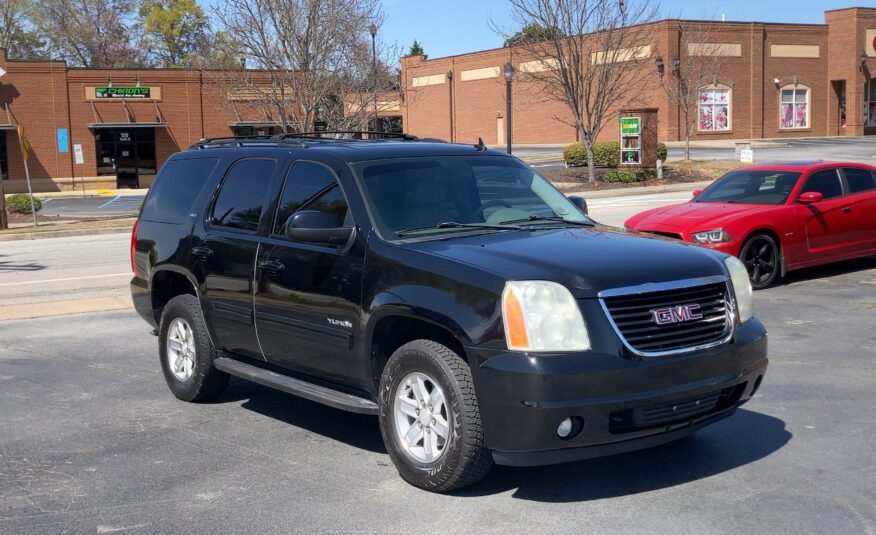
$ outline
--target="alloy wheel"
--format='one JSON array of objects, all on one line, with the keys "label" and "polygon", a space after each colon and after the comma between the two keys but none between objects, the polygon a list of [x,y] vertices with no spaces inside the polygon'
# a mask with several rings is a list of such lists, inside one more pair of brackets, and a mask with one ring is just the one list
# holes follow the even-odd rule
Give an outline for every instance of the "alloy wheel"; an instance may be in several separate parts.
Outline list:
[{"label": "alloy wheel", "polygon": [[393,404],[394,425],[396,438],[403,451],[419,463],[433,463],[442,457],[449,445],[450,429],[450,413],[443,390],[436,381],[424,373],[414,372],[405,377],[400,383],[395,394]]},{"label": "alloy wheel", "polygon": [[191,327],[183,318],[175,318],[171,323],[168,329],[166,353],[168,361],[169,368],[177,379],[183,382],[188,381],[192,376],[194,370],[196,355],[195,337]]}]

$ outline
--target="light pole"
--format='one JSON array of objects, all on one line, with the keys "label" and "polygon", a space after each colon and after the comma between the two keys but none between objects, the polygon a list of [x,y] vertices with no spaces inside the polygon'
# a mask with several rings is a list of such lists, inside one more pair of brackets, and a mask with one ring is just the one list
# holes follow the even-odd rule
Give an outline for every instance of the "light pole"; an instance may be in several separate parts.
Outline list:
[{"label": "light pole", "polygon": [[508,154],[512,154],[512,82],[514,74],[514,70],[513,65],[509,62],[505,62],[503,74],[506,82],[506,111],[505,116],[506,138],[506,150]]},{"label": "light pole", "polygon": [[369,32],[371,36],[372,44],[372,72],[373,82],[374,104],[374,131],[379,131],[378,125],[377,84],[376,46],[376,37],[377,29],[376,25],[372,23],[369,28]]}]

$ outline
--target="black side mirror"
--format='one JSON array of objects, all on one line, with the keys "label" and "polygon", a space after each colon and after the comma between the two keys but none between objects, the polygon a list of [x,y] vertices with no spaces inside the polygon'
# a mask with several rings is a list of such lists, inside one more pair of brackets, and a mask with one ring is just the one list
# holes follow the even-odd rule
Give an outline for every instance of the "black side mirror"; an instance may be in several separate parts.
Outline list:
[{"label": "black side mirror", "polygon": [[568,196],[569,199],[583,214],[588,215],[588,209],[586,201],[583,197],[579,196]]},{"label": "black side mirror", "polygon": [[326,212],[311,210],[302,210],[290,216],[285,225],[285,236],[291,240],[300,242],[343,245],[351,238],[353,227],[338,227],[338,216]]}]

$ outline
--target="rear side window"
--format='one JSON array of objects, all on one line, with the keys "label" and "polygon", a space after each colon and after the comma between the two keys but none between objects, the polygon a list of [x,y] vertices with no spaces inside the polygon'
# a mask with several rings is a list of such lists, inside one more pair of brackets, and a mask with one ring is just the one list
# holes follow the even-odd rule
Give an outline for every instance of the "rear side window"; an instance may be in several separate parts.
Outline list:
[{"label": "rear side window", "polygon": [[183,223],[190,212],[194,202],[209,177],[217,165],[218,158],[200,158],[198,159],[180,159],[168,161],[157,175],[146,200],[141,215],[141,219],[151,221],[167,223]]},{"label": "rear side window", "polygon": [[236,162],[228,172],[222,184],[211,215],[211,223],[215,225],[240,229],[253,232],[257,231],[266,195],[276,164],[275,160],[267,159],[246,159]]},{"label": "rear side window", "polygon": [[843,195],[842,186],[837,171],[834,169],[814,173],[808,177],[801,193],[813,192],[817,192],[821,193],[824,199],[827,199],[839,197]]},{"label": "rear side window", "polygon": [[282,234],[283,226],[289,217],[304,206],[309,201],[315,200],[318,195],[337,183],[335,177],[329,170],[322,166],[311,162],[299,162],[292,166],[286,178],[273,228],[273,234]]},{"label": "rear side window", "polygon": [[874,173],[864,169],[848,168],[843,169],[849,188],[849,193],[852,194],[866,191],[876,189],[876,179],[874,179]]}]

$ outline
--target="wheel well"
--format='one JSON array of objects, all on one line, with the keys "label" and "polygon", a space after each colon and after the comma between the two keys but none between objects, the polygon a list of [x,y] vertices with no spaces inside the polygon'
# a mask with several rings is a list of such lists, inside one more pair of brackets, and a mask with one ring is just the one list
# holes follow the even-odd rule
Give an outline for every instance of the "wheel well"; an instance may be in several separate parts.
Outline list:
[{"label": "wheel well", "polygon": [[785,261],[782,242],[777,233],[770,229],[762,228],[750,232],[746,237],[744,243],[754,236],[759,234],[763,234],[768,236],[774,240],[778,248],[780,264],[780,272],[779,277],[784,277],[786,273]]},{"label": "wheel well", "polygon": [[179,295],[188,294],[197,296],[194,286],[188,278],[182,274],[171,271],[163,271],[156,274],[152,280],[152,288],[151,292],[153,313],[156,323],[160,322],[162,312],[167,303],[174,297]]},{"label": "wheel well", "polygon": [[429,322],[417,319],[399,316],[388,316],[380,319],[374,329],[372,334],[371,359],[373,377],[376,387],[378,387],[383,370],[390,357],[399,347],[413,340],[424,339],[432,340],[441,343],[457,353],[466,361],[463,345],[451,332],[444,328]]}]

